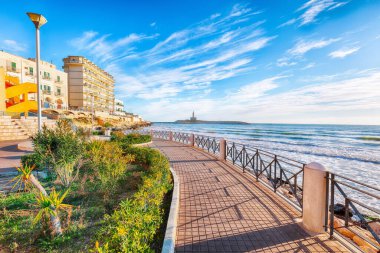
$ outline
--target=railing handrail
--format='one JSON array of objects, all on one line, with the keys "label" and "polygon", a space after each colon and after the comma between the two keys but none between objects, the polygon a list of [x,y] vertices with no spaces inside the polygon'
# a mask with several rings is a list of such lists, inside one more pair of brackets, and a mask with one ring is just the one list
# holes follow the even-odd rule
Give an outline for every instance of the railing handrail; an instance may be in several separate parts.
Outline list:
[{"label": "railing handrail", "polygon": [[255,149],[268,154],[275,156],[277,156],[277,158],[281,158],[297,163],[304,165],[307,163],[299,161],[290,158],[275,154],[271,152],[255,146],[250,145],[246,145],[241,143],[228,140],[225,141],[230,142],[231,142],[235,144],[236,145],[244,146],[247,149]]},{"label": "railing handrail", "polygon": [[[335,175],[337,177],[339,177],[355,183],[369,188],[377,191],[380,191],[380,188],[375,186],[372,186],[368,184],[358,181],[354,179],[348,178],[348,177],[336,174],[337,173],[329,172]],[[335,181],[337,181],[336,179]],[[379,196],[378,198],[380,198]]]}]

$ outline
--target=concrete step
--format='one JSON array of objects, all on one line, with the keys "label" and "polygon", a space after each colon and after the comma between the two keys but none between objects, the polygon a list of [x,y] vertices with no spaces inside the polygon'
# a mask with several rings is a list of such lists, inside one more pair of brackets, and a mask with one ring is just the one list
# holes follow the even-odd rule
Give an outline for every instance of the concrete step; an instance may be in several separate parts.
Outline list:
[{"label": "concrete step", "polygon": [[19,136],[21,137],[6,138],[0,137],[0,141],[6,141],[21,140],[19,141],[23,140],[26,140],[30,137],[23,137]]},{"label": "concrete step", "polygon": [[12,138],[21,136],[25,137],[29,136],[28,134],[24,133],[9,133],[11,134],[5,133],[0,133],[0,138],[8,138],[12,139]]},{"label": "concrete step", "polygon": [[7,120],[0,120],[0,124],[11,124],[14,122]]},{"label": "concrete step", "polygon": [[2,128],[5,129],[9,129],[7,128],[11,129],[14,128],[18,129],[22,127],[21,126],[15,125],[4,125],[0,124],[0,129]]}]

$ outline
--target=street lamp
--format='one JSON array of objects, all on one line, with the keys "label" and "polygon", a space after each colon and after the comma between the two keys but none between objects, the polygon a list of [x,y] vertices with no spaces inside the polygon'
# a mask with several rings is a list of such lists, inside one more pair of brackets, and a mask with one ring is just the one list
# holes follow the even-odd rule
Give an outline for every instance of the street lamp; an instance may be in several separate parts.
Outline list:
[{"label": "street lamp", "polygon": [[40,27],[47,23],[47,19],[42,15],[40,14],[32,13],[28,12],[27,14],[32,22],[34,23],[36,30],[36,62],[37,82],[37,90],[38,110],[38,131],[41,131],[42,127],[42,116],[40,94],[41,93],[40,86],[40,72],[39,68],[40,68],[39,64],[40,58],[40,40],[39,31]]}]

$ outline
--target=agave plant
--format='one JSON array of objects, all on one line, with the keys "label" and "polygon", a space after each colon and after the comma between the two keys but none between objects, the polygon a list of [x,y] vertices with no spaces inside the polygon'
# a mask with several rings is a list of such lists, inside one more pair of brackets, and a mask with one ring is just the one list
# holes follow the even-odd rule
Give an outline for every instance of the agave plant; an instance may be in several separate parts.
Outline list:
[{"label": "agave plant", "polygon": [[39,196],[37,196],[37,202],[40,210],[34,219],[34,223],[36,223],[42,219],[42,217],[50,217],[51,227],[52,225],[52,230],[55,235],[62,235],[62,230],[60,220],[58,215],[59,211],[63,209],[67,209],[71,207],[71,205],[65,204],[62,202],[68,193],[67,189],[62,195],[54,189],[53,189],[48,196],[40,192]]},{"label": "agave plant", "polygon": [[64,209],[70,207],[70,205],[64,204],[62,203],[68,192],[67,191],[61,195],[53,189],[49,196],[43,187],[38,180],[32,173],[35,167],[33,164],[33,166],[25,165],[16,169],[20,173],[9,182],[15,182],[13,187],[21,187],[23,183],[26,189],[32,185],[39,190],[39,195],[37,196],[37,200],[40,210],[34,220],[36,223],[45,215],[50,216],[50,220],[53,234],[58,235],[62,235],[62,230],[58,212],[60,209]]},{"label": "agave plant", "polygon": [[13,178],[10,182],[10,183],[14,182],[14,184],[12,188],[12,190],[16,187],[18,187],[18,191],[20,189],[23,184],[24,186],[25,191],[26,190],[32,185],[38,189],[42,194],[47,195],[46,191],[42,186],[38,180],[31,172],[35,169],[35,165],[30,166],[26,164],[25,166],[21,165],[20,167],[16,168],[18,172],[18,175]]}]

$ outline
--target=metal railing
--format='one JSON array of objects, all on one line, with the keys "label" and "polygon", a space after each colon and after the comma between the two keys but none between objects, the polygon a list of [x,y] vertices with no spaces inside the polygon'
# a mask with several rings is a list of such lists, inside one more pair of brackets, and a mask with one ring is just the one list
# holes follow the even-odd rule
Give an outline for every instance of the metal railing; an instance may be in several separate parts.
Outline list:
[{"label": "metal railing", "polygon": [[[225,141],[221,138],[201,135],[166,131],[154,131],[150,133],[156,138],[170,140],[186,144],[194,144],[194,146],[214,155],[218,155],[220,158],[229,162],[254,176],[256,180],[266,185],[275,192],[279,193],[302,211],[303,209],[303,193],[304,173],[306,164],[301,162],[278,155],[255,147],[229,141]],[[357,240],[362,240],[375,250],[380,252],[379,228],[380,224],[380,211],[377,207],[377,204],[371,206],[370,201],[379,202],[380,198],[380,188],[351,179],[347,177],[328,172],[326,172],[326,185],[325,230],[333,237],[335,233],[340,233],[347,237],[347,234],[352,236],[357,236],[357,238],[347,238],[348,241],[360,250],[357,244]],[[191,138],[194,138],[193,143]]]},{"label": "metal railing", "polygon": [[188,144],[190,143],[190,134],[186,133],[177,132],[173,132],[173,140],[181,143]]},{"label": "metal railing", "polygon": [[367,242],[367,244],[380,251],[380,241],[378,233],[374,229],[371,224],[379,226],[378,222],[380,221],[380,210],[368,203],[371,201],[379,202],[380,198],[380,188],[372,185],[366,184],[350,178],[332,173],[327,173],[326,196],[327,200],[326,209],[325,229],[329,231],[331,239],[334,235],[334,232],[354,235]]},{"label": "metal railing", "polygon": [[204,150],[210,153],[215,154],[219,154],[220,150],[220,141],[218,138],[209,136],[201,135],[195,135],[194,138],[194,144],[195,146]]},{"label": "metal railing", "polygon": [[154,138],[164,139],[165,140],[169,140],[170,136],[170,132],[168,131],[153,131],[152,134]]},{"label": "metal railing", "polygon": [[279,191],[296,205],[302,209],[303,187],[303,175],[305,164],[297,161],[274,154],[266,151],[233,142],[227,141],[226,144],[226,158],[235,165],[243,169],[243,172],[248,171],[255,177],[257,181],[264,183],[276,192]]}]

